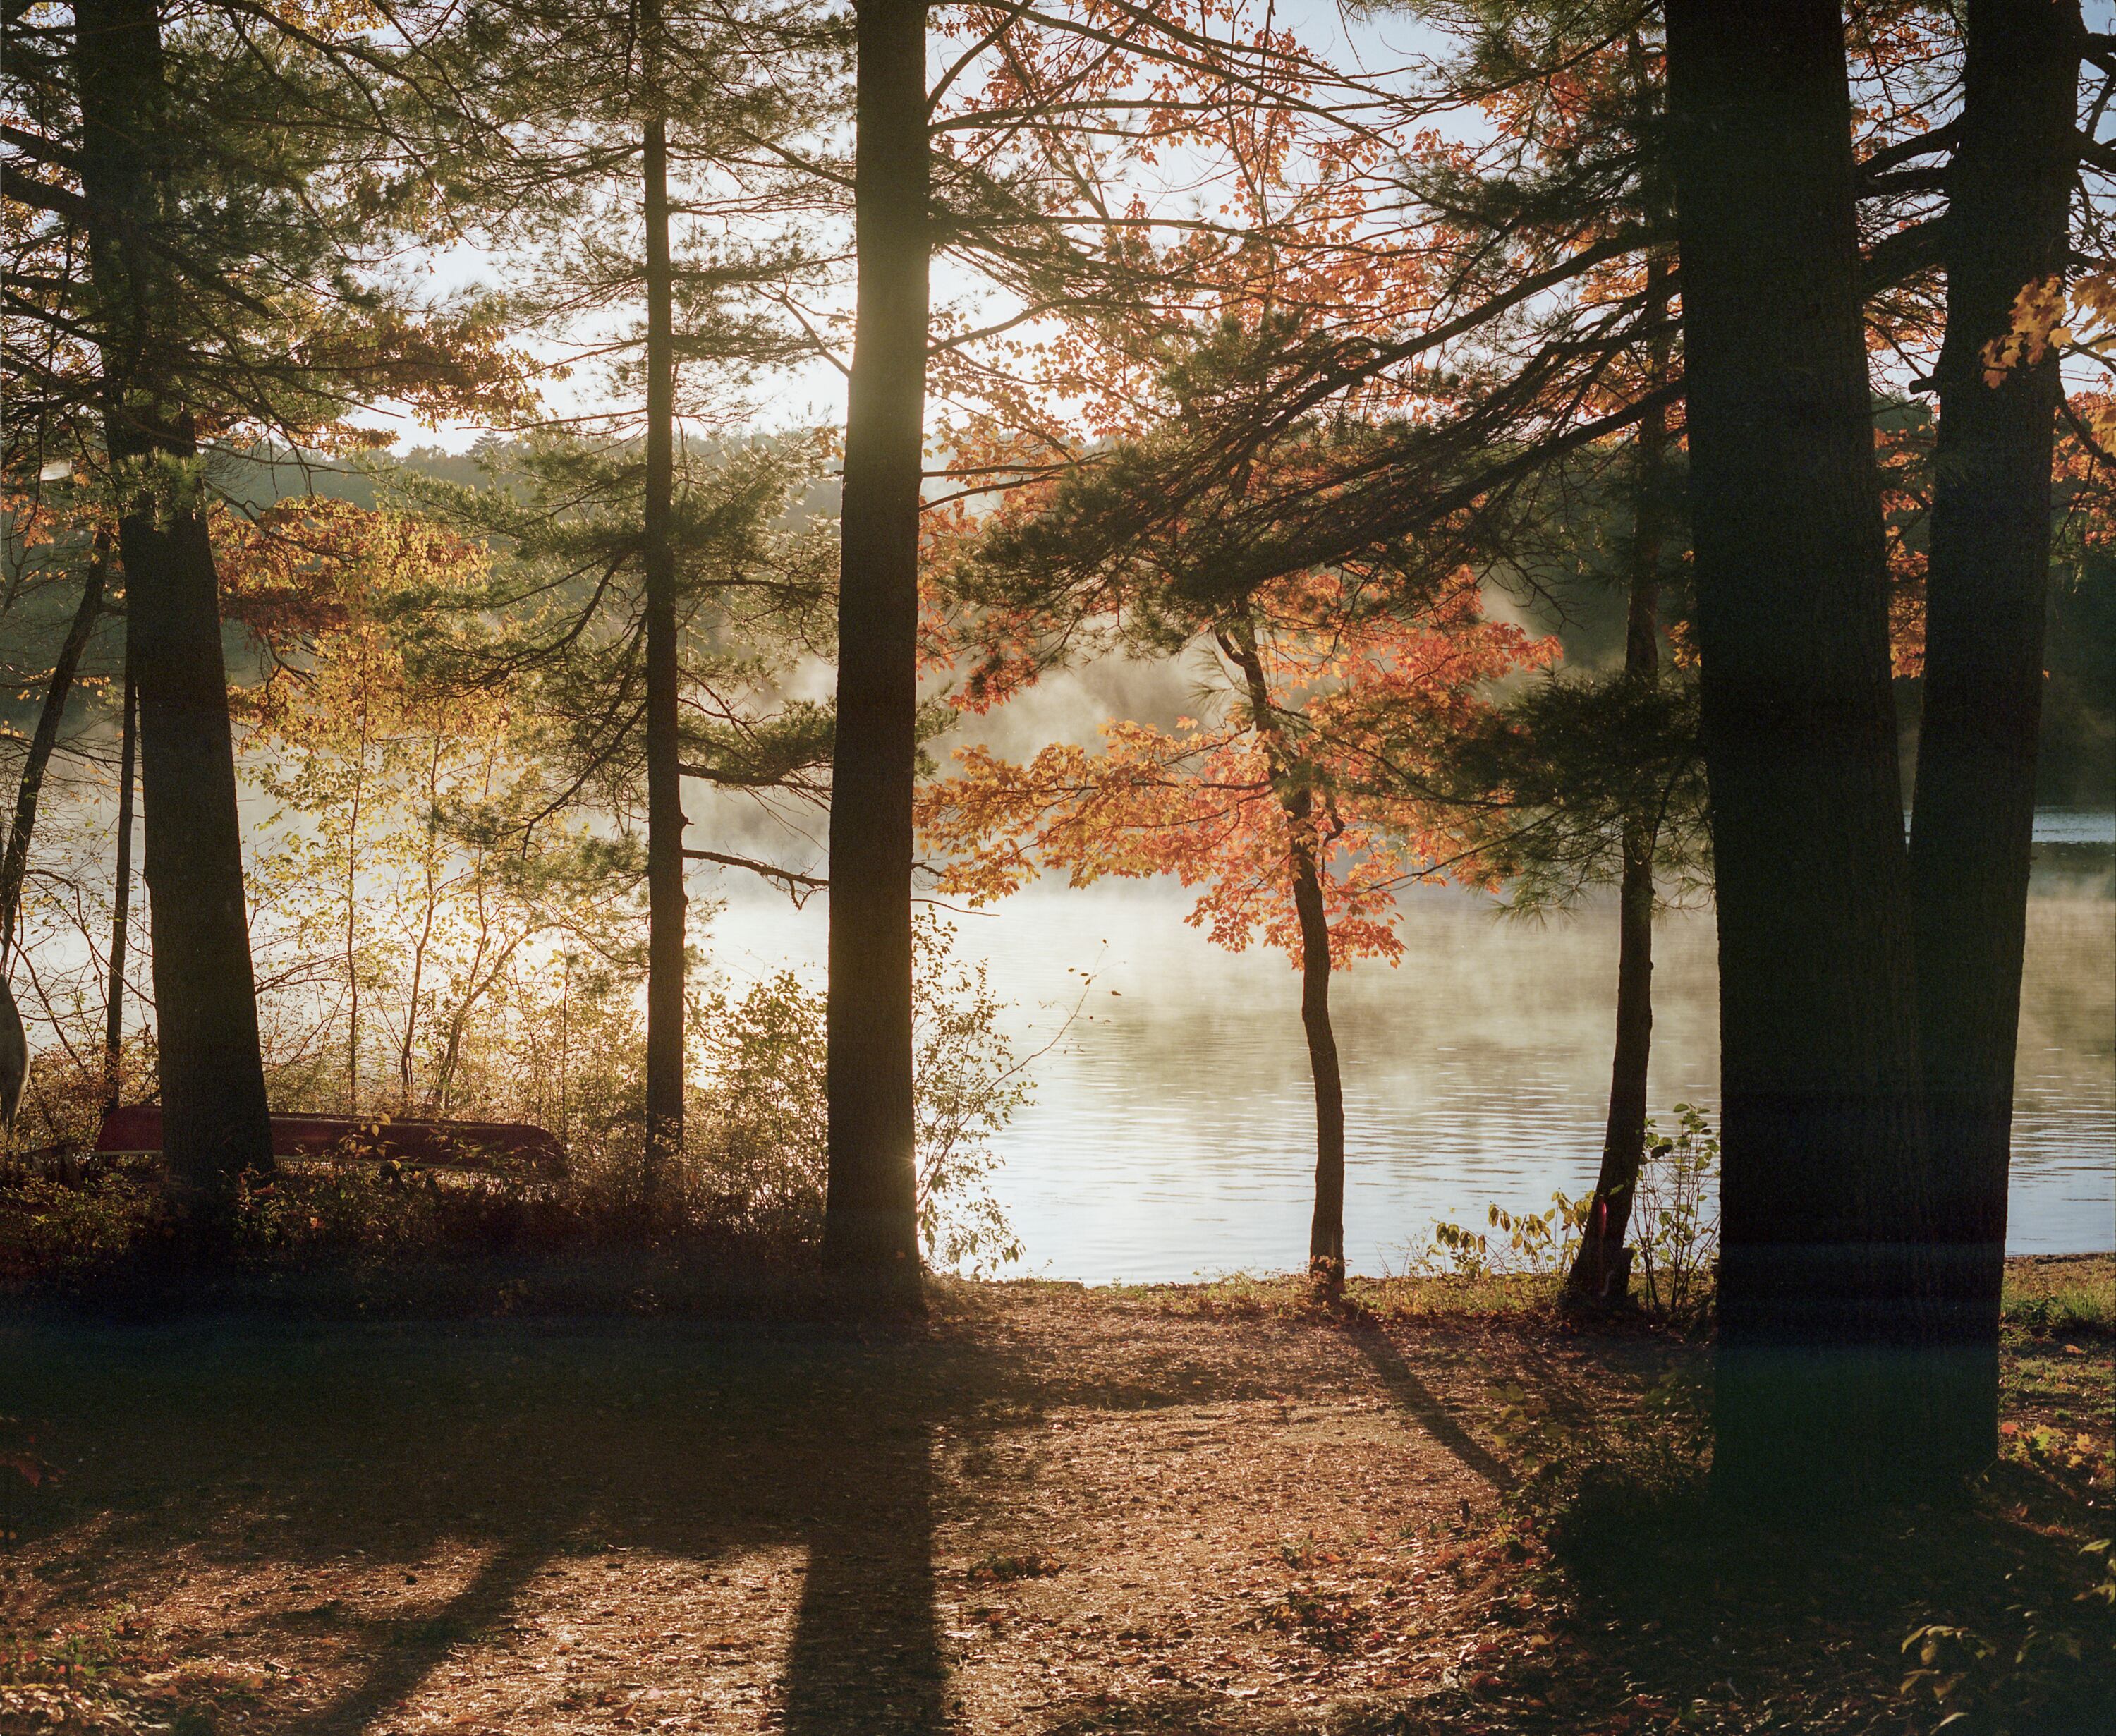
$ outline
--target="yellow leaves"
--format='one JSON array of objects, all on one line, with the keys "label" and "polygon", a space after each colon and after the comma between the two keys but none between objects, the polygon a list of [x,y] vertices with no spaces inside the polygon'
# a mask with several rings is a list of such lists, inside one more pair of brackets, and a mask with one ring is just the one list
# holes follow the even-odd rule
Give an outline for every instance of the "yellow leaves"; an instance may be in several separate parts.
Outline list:
[{"label": "yellow leaves", "polygon": [[385,10],[371,0],[279,0],[265,9],[267,16],[304,35],[329,39],[356,38],[379,28],[388,21]]},{"label": "yellow leaves", "polygon": [[338,736],[352,728],[389,733],[411,725],[467,733],[493,728],[498,701],[490,695],[433,696],[414,693],[405,675],[402,644],[387,621],[388,604],[409,593],[466,588],[483,575],[485,550],[421,516],[364,508],[330,497],[304,496],[280,502],[251,517],[217,513],[213,533],[223,581],[223,618],[245,627],[270,655],[273,669],[265,681],[233,697],[238,716],[286,735]]},{"label": "yellow leaves", "polygon": [[2014,370],[2036,366],[2054,352],[2086,350],[2105,357],[2116,347],[2116,270],[2088,273],[2067,286],[2060,275],[2054,274],[2030,281],[2015,297],[2008,332],[1985,345],[1980,357],[1986,386],[1996,390]]},{"label": "yellow leaves", "polygon": [[2031,281],[2016,294],[2008,332],[1985,344],[1980,356],[1985,384],[1994,390],[2003,385],[2008,374],[2017,368],[2036,366],[2052,348],[2070,343],[2072,334],[2061,325],[2067,304],[2062,277],[2054,274]]},{"label": "yellow leaves", "polygon": [[[358,379],[369,394],[395,400],[411,408],[425,426],[435,428],[451,417],[469,417],[502,422],[533,412],[537,404],[531,358],[511,346],[505,331],[478,314],[432,314],[413,319],[398,309],[384,309],[356,319],[327,319],[315,325],[292,349],[297,365],[330,375]],[[318,430],[307,445],[333,438],[342,446],[387,443],[389,436],[335,425]]]}]

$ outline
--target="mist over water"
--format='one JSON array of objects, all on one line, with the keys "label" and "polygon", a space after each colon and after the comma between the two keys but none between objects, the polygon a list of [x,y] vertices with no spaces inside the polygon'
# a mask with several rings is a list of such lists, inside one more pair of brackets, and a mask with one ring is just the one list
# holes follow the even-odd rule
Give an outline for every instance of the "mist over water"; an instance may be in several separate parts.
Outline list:
[{"label": "mist over water", "polygon": [[[1304,1265],[1313,1158],[1313,1114],[1294,970],[1276,953],[1226,954],[1184,922],[1191,900],[1172,884],[1107,882],[1081,891],[1042,884],[989,912],[953,914],[961,954],[986,960],[1024,1049],[1049,1041],[1079,1005],[1065,1034],[1032,1066],[1037,1095],[1005,1135],[997,1190],[1028,1251],[1027,1272],[1089,1282],[1177,1280],[1239,1269],[1282,1270]],[[1488,1204],[1534,1211],[1590,1186],[1599,1155],[1612,1038],[1617,912],[1611,900],[1539,926],[1502,919],[1488,897],[1426,887],[1404,898],[1402,965],[1359,964],[1332,985],[1348,1109],[1347,1253],[1355,1272],[1394,1267],[1437,1218],[1482,1225]],[[2108,817],[2053,817],[2048,836],[2090,845],[2045,852],[2031,896],[2019,1059],[2009,1248],[2016,1253],[2083,1251],[2116,1246],[2116,890],[2099,843]],[[1658,1117],[1686,1100],[1717,1118],[1716,959],[1710,911],[1669,912],[1657,924],[1652,1104]],[[819,980],[826,918],[743,894],[704,939],[713,963],[738,980],[790,960]]]}]

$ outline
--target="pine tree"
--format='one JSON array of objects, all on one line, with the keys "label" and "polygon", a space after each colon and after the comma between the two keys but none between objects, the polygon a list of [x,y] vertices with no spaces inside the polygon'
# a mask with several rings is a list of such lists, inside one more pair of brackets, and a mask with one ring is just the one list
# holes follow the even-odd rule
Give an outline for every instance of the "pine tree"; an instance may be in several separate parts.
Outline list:
[{"label": "pine tree", "polygon": [[918,1269],[913,1076],[911,878],[917,725],[918,579],[932,233],[926,0],[854,0],[858,61],[853,194],[858,304],[845,433],[838,633],[837,731],[832,762],[827,1060],[830,1165],[823,1258],[830,1269],[916,1290]]},{"label": "pine tree", "polygon": [[1669,94],[1680,242],[1698,631],[1721,957],[1723,1174],[1715,1478],[1729,1497],[1787,1516],[1824,1509],[1917,1477],[1929,1305],[1924,1269],[1924,1146],[1917,1069],[1908,875],[1890,682],[1886,559],[1865,353],[1843,20],[1833,0],[1796,0],[1758,10],[1673,0],[1667,9]]},{"label": "pine tree", "polygon": [[2045,660],[2054,425],[2062,389],[2054,349],[2034,363],[1993,371],[1985,352],[2009,333],[2020,299],[2067,274],[2077,150],[2075,115],[2083,30],[2076,6],[2027,0],[1971,0],[1958,138],[1948,172],[1946,336],[1935,373],[1940,415],[1933,467],[1921,713],[1911,857],[1916,902],[1918,1013],[1937,1237],[1944,1250],[1943,1330],[1960,1346],[1959,1394],[1938,1423],[1942,1448],[1964,1472],[1981,1468],[1998,1450],[1998,1320],[2003,1264],[2014,1069]]},{"label": "pine tree", "polygon": [[514,402],[511,372],[481,319],[462,312],[431,317],[381,288],[370,267],[421,200],[421,174],[402,160],[372,99],[383,61],[354,31],[282,19],[268,9],[168,11],[156,0],[85,0],[68,13],[9,19],[4,191],[29,217],[9,238],[16,258],[34,263],[7,304],[12,454],[34,467],[63,453],[106,490],[125,587],[130,664],[136,680],[166,1156],[179,1206],[209,1241],[237,1172],[271,1161],[249,946],[211,516],[210,455],[222,444],[268,433],[311,444],[358,439],[348,421],[361,403],[387,397],[426,408]]},{"label": "pine tree", "polygon": [[[485,0],[456,14],[444,7],[430,53],[415,71],[424,114],[457,183],[453,221],[524,259],[529,283],[510,301],[513,319],[602,366],[618,408],[598,419],[610,443],[638,437],[638,459],[545,445],[532,463],[546,481],[572,463],[573,507],[607,514],[623,499],[637,518],[611,562],[637,571],[642,703],[636,743],[621,732],[586,749],[607,766],[643,756],[649,917],[645,1121],[646,1188],[651,1196],[683,1140],[687,926],[685,780],[684,620],[697,612],[697,586],[686,596],[678,571],[699,551],[678,548],[678,482],[694,490],[708,465],[686,449],[686,421],[734,415],[740,381],[788,347],[743,297],[802,271],[788,214],[813,200],[813,191],[789,166],[789,140],[827,120],[836,88],[839,33],[784,7],[691,7],[677,0],[623,0],[586,8],[538,0]],[[729,237],[761,230],[764,242]]]}]

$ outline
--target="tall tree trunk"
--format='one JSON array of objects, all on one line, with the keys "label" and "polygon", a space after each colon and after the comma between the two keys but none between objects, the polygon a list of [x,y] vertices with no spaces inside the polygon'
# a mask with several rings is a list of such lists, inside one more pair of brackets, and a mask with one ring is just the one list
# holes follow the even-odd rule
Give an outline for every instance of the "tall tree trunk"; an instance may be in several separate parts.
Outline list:
[{"label": "tall tree trunk", "polygon": [[856,0],[858,71],[855,204],[858,305],[844,465],[837,699],[831,809],[827,1060],[829,1167],[823,1256],[829,1269],[916,1287],[918,1281],[913,1058],[910,896],[916,728],[917,586],[930,260],[925,0]]},{"label": "tall tree trunk", "polygon": [[[1567,1299],[1590,1307],[1612,1308],[1627,1300],[1631,1261],[1626,1242],[1640,1171],[1647,1112],[1652,1025],[1652,955],[1656,830],[1654,816],[1639,815],[1628,819],[1622,835],[1616,1033],[1604,1145],[1578,1253],[1566,1279]],[[1668,425],[1666,408],[1657,405],[1642,417],[1637,435],[1624,679],[1649,684],[1658,679],[1660,662],[1658,600],[1663,540],[1663,510]],[[1649,308],[1664,311],[1668,261],[1658,252],[1648,260]],[[1663,387],[1669,371],[1666,340],[1655,339],[1644,386],[1649,392]]]},{"label": "tall tree trunk", "polygon": [[646,242],[647,414],[643,524],[646,671],[646,751],[649,909],[643,1204],[657,1204],[682,1144],[684,1112],[686,901],[679,734],[679,680],[675,562],[671,527],[674,486],[674,372],[666,117],[661,111],[659,4],[649,0],[642,21],[648,73],[643,163]]},{"label": "tall tree trunk", "polygon": [[1301,944],[1302,1020],[1310,1063],[1317,1115],[1317,1165],[1309,1253],[1309,1274],[1331,1296],[1341,1293],[1346,1273],[1344,1245],[1345,1113],[1341,1065],[1328,1002],[1332,969],[1328,922],[1320,877],[1320,845],[1313,794],[1274,707],[1252,624],[1244,620],[1216,636],[1221,650],[1241,671],[1256,729],[1263,742],[1289,826],[1288,873]]},{"label": "tall tree trunk", "polygon": [[158,217],[163,81],[157,0],[76,0],[76,84],[82,117],[81,181],[89,210],[88,252],[100,311],[107,450],[120,484],[118,546],[126,578],[130,661],[136,683],[166,1162],[178,1212],[198,1231],[210,1234],[240,1171],[272,1162],[241,859],[241,837],[214,564],[196,474],[198,455],[190,416],[163,389],[154,324],[159,260],[146,239]]},{"label": "tall tree trunk", "polygon": [[1302,1020],[1310,1062],[1316,1107],[1318,1148],[1309,1266],[1312,1278],[1332,1296],[1341,1291],[1346,1274],[1344,1219],[1346,1131],[1341,1072],[1329,1006],[1332,968],[1329,932],[1317,863],[1312,797],[1303,789],[1287,804],[1293,836],[1290,853],[1294,899],[1301,942]]},{"label": "tall tree trunk", "polygon": [[1721,971],[1723,1173],[1715,1480],[1729,1499],[1790,1517],[1856,1499],[1917,1474],[1925,1222],[1909,892],[1887,633],[1885,555],[1861,312],[1845,39],[1837,0],[1669,0],[1665,16],[1681,278],[1704,749],[1711,791]]},{"label": "tall tree trunk", "polygon": [[1924,698],[1911,856],[1915,900],[1920,1030],[1939,1239],[1945,1246],[1946,1329],[1959,1346],[1958,1388],[1938,1431],[1963,1471],[1987,1463],[1997,1450],[1997,1362],[2016,1045],[2033,814],[2049,553],[2053,432],[2061,386],[2054,354],[1987,384],[1981,352],[2009,329],[2016,296],[2066,271],[2082,23],[2075,0],[1970,0],[1961,138],[1950,167],[1944,242],[1948,285],[1946,337],[1936,375],[1940,404],[1930,545]]},{"label": "tall tree trunk", "polygon": [[106,1010],[104,1107],[107,1112],[120,1107],[130,898],[131,885],[136,740],[136,696],[131,670],[128,635],[121,734],[120,792]]}]

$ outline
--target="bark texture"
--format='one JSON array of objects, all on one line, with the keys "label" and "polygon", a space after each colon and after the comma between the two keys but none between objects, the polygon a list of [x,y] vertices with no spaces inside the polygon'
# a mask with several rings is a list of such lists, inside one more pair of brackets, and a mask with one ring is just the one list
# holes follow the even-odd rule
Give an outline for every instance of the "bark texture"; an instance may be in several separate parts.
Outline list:
[{"label": "bark texture", "polygon": [[1950,167],[1943,253],[1948,275],[1946,338],[1936,375],[1940,405],[1927,579],[1927,637],[1911,857],[1916,914],[1920,1030],[1948,1333],[1960,1345],[1961,1388],[1941,1430],[1962,1470],[1975,1469],[1997,1453],[1997,1363],[2016,1046],[2034,803],[2049,557],[2053,440],[2060,385],[2054,355],[1987,384],[1983,350],[2008,331],[2019,292],[2064,273],[2076,155],[2074,133],[2082,20],[2071,0],[1970,0],[1961,136]]},{"label": "bark texture", "polygon": [[[646,242],[647,411],[643,520],[646,683],[645,741],[648,815],[649,962],[646,1004],[644,1195],[650,1209],[657,1201],[683,1139],[686,915],[679,722],[679,676],[675,566],[671,523],[674,492],[674,371],[666,119],[656,108],[645,123],[642,156]],[[642,15],[649,67],[658,69],[659,7],[650,6]],[[659,79],[651,69],[646,83],[649,104],[659,104]]]},{"label": "bark texture", "polygon": [[831,803],[827,1061],[829,1166],[823,1257],[830,1269],[914,1289],[918,1281],[913,1058],[910,896],[915,757],[917,587],[930,263],[930,164],[925,76],[925,0],[858,0],[855,200],[857,308],[844,465],[836,723]]},{"label": "bark texture", "polygon": [[107,1112],[119,1107],[122,1092],[121,1066],[125,1013],[126,979],[129,941],[130,901],[133,870],[134,790],[136,780],[136,696],[131,672],[128,645],[121,730],[120,782],[116,857],[106,1009],[104,1107]]},{"label": "bark texture", "polygon": [[1863,329],[1843,25],[1836,0],[1670,0],[1665,12],[1681,272],[1702,708],[1716,871],[1721,981],[1723,1176],[1715,1480],[1729,1499],[1790,1518],[1859,1499],[1915,1475],[1922,1428],[1927,1240],[1908,873],[1889,672],[1884,548]]},{"label": "bark texture", "polygon": [[76,7],[76,88],[82,115],[81,181],[89,210],[89,259],[99,317],[108,454],[121,480],[117,545],[126,578],[130,660],[136,683],[166,1165],[181,1215],[209,1232],[241,1170],[271,1165],[241,853],[241,838],[214,563],[196,476],[198,454],[191,415],[173,394],[155,324],[162,260],[148,239],[159,219],[159,161],[175,143],[163,137],[165,92],[157,0],[81,0]]}]

